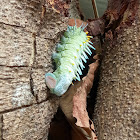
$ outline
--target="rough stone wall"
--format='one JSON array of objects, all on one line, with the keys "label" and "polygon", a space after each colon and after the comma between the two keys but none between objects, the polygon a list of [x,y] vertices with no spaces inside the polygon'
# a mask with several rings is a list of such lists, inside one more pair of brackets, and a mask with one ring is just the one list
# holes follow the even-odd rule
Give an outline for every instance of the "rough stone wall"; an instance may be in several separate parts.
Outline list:
[{"label": "rough stone wall", "polygon": [[[135,20],[132,25],[126,28],[121,29],[121,32],[118,32],[118,36],[116,42],[113,42],[114,45],[111,46],[110,40],[105,40],[104,49],[105,49],[104,53],[104,57],[101,66],[101,75],[100,80],[97,97],[97,101],[93,118],[95,124],[95,128],[97,132],[99,140],[140,140],[140,4],[139,6],[139,10]],[[118,30],[120,30],[119,28],[118,26]]]},{"label": "rough stone wall", "polygon": [[[67,19],[62,17],[50,8],[47,5],[44,0],[1,0],[0,3],[1,7],[0,14],[0,76],[0,140],[47,140],[48,129],[52,118],[57,109],[58,105],[58,98],[54,97],[50,97],[50,95],[45,85],[44,77],[44,73],[52,71],[51,55],[54,50],[55,43],[57,42],[60,33],[66,29],[67,23]],[[43,11],[42,6],[47,9],[45,15],[42,15]]]}]

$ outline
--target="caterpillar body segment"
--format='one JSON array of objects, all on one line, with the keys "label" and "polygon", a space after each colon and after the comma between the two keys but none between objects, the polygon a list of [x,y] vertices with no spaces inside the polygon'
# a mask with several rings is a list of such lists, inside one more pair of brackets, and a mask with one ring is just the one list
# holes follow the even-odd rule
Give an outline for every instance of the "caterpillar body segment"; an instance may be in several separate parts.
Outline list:
[{"label": "caterpillar body segment", "polygon": [[67,90],[71,84],[73,80],[77,80],[80,81],[80,76],[78,75],[82,75],[82,71],[85,67],[83,64],[84,61],[86,64],[88,57],[88,55],[91,55],[92,53],[90,49],[96,49],[90,44],[94,44],[91,42],[90,43],[90,38],[92,38],[92,36],[87,36],[88,32],[85,32],[83,31],[86,26],[83,26],[83,24],[79,27],[76,26],[76,24],[75,22],[75,26],[68,26],[67,31],[65,32],[63,37],[61,38],[60,43],[57,44],[56,49],[57,52],[53,54],[53,58],[56,64],[56,70],[52,73],[46,73],[45,76],[46,84],[51,91],[51,93],[55,94],[58,96],[60,96],[64,94]]}]

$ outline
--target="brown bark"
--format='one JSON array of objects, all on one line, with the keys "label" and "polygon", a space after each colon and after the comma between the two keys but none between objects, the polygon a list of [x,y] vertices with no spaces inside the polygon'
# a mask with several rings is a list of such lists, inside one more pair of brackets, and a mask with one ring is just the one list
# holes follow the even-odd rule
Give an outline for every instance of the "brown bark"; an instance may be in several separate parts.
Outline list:
[{"label": "brown bark", "polygon": [[[102,19],[99,19],[100,22],[104,21],[102,25],[102,33],[105,33],[105,40],[103,44],[103,55],[101,67],[101,72],[96,104],[95,107],[95,111],[93,117],[94,124],[98,135],[97,135],[99,140],[138,140],[140,137],[140,126],[139,124],[140,120],[139,116],[140,116],[140,59],[140,3],[136,0],[137,1],[132,0],[128,1],[124,0],[117,1],[113,0],[110,0],[108,8],[105,14]],[[89,24],[95,27],[94,21]]]},{"label": "brown bark", "polygon": [[0,78],[0,140],[47,140],[48,130],[50,126],[51,119],[57,110],[58,104],[58,97],[51,98],[49,92],[46,87],[44,77],[45,73],[53,70],[52,67],[51,56],[60,33],[66,29],[67,25],[67,18],[63,17],[51,8],[49,8],[47,3],[43,0],[34,0],[30,1],[24,0],[21,1],[17,0],[8,0],[6,1],[2,0],[0,3],[1,7],[0,16],[0,72],[1,70]]}]

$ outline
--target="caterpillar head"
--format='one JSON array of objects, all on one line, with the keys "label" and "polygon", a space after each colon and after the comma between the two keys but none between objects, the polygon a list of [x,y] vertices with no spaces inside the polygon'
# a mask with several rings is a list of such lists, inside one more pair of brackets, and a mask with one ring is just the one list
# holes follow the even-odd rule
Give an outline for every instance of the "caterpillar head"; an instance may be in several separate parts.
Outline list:
[{"label": "caterpillar head", "polygon": [[70,75],[63,74],[65,75],[61,75],[61,77],[57,77],[52,73],[47,73],[46,75],[45,73],[45,78],[46,84],[50,90],[51,92],[52,93],[58,95],[56,96],[60,96],[64,94],[67,90],[72,81],[72,79],[68,76]]}]

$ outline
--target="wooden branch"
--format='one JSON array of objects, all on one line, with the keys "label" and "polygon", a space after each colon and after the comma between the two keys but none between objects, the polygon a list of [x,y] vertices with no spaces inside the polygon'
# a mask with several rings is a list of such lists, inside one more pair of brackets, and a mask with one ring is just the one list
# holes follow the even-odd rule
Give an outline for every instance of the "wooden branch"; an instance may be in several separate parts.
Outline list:
[{"label": "wooden branch", "polygon": [[99,18],[98,12],[96,4],[96,1],[94,0],[92,0],[92,3],[94,12],[95,18]]}]

